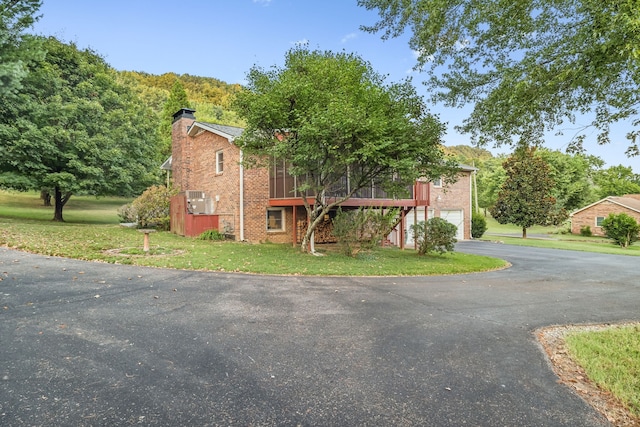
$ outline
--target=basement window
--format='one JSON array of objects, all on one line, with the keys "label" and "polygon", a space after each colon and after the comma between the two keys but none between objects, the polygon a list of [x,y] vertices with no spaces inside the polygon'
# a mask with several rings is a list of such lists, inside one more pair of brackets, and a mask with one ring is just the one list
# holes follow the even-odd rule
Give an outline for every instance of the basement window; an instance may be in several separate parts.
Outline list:
[{"label": "basement window", "polygon": [[284,222],[285,214],[283,209],[267,209],[267,231],[272,232],[276,232],[285,231]]},{"label": "basement window", "polygon": [[218,174],[222,174],[223,172],[223,151],[221,150],[216,152],[216,173]]}]

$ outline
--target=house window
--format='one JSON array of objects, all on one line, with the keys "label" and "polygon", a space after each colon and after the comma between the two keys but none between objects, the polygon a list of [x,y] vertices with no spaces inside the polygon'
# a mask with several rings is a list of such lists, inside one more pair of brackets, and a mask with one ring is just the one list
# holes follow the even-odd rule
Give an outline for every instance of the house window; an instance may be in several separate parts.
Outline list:
[{"label": "house window", "polygon": [[434,179],[433,182],[434,187],[442,187],[442,178],[436,178],[438,179]]},{"label": "house window", "polygon": [[596,218],[596,227],[602,227],[602,222],[604,221],[605,217],[599,216],[597,217]]},{"label": "house window", "polygon": [[267,230],[272,232],[277,231],[285,231],[284,220],[285,216],[284,209],[267,209]]},{"label": "house window", "polygon": [[219,174],[223,173],[223,151],[221,150],[216,152],[216,173]]}]

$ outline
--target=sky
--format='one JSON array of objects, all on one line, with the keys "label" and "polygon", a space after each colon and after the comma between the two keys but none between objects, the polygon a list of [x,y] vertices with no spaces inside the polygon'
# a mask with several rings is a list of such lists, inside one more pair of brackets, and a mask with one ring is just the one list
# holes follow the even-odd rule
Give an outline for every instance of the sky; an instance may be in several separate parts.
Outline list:
[{"label": "sky", "polygon": [[[408,33],[396,39],[382,40],[381,34],[369,34],[360,30],[360,25],[372,25],[378,20],[376,12],[357,6],[357,0],[61,0],[43,0],[39,20],[32,31],[45,36],[55,36],[64,42],[73,42],[80,48],[90,48],[104,58],[115,69],[160,74],[170,72],[217,78],[227,83],[244,83],[246,74],[254,64],[267,69],[272,66],[282,66],[286,52],[299,43],[305,43],[312,49],[354,53],[370,63],[377,72],[386,76],[389,83],[411,78],[419,93],[427,97],[428,93],[422,84],[427,74],[414,71],[417,56],[408,46]],[[599,147],[591,138],[586,145],[587,152],[603,159],[607,167],[618,165],[631,166],[635,173],[640,173],[640,157],[629,158],[624,155],[627,144],[624,126],[614,127],[613,143]],[[469,136],[456,132],[454,128],[471,110],[471,106],[459,110],[436,105],[431,108],[448,126],[445,145],[470,145]],[[550,134],[546,141],[547,148],[564,150],[573,132],[567,131],[561,138]],[[495,149],[488,147],[494,154],[511,152],[509,147]]]}]

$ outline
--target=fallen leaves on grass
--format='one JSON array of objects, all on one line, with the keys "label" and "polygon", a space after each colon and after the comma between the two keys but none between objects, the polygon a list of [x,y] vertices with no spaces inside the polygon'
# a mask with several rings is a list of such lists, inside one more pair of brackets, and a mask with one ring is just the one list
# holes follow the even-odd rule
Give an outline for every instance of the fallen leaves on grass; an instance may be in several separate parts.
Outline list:
[{"label": "fallen leaves on grass", "polygon": [[580,331],[605,329],[612,325],[566,325],[562,326],[554,326],[540,329],[535,332],[536,336],[543,348],[554,371],[559,378],[558,382],[566,385],[575,390],[577,394],[604,416],[616,427],[640,426],[640,418],[635,416],[612,394],[601,389],[588,378],[584,369],[573,360],[569,355],[565,340],[565,336],[569,333]]}]

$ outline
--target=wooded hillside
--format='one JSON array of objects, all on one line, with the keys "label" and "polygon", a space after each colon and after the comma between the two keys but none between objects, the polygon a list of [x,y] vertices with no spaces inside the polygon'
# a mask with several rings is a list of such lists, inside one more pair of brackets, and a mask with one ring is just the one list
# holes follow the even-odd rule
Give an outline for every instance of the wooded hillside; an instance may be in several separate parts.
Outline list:
[{"label": "wooded hillside", "polygon": [[231,96],[242,87],[238,84],[229,84],[217,79],[209,77],[194,76],[186,74],[165,73],[161,75],[156,75],[143,72],[131,71],[120,71],[120,75],[126,80],[136,82],[141,96],[144,100],[157,114],[161,115],[163,107],[169,96],[170,91],[176,80],[180,81],[187,94],[191,107],[197,110],[197,120],[234,126],[243,126],[242,122],[228,107]]}]

